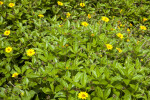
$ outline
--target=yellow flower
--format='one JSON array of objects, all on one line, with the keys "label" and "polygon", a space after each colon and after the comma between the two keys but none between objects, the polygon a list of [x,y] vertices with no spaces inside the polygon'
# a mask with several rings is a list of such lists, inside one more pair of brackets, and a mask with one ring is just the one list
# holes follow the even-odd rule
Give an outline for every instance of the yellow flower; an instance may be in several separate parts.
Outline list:
[{"label": "yellow flower", "polygon": [[120,11],[121,14],[122,10],[122,8]]},{"label": "yellow flower", "polygon": [[59,25],[59,27],[62,27],[64,25]]},{"label": "yellow flower", "polygon": [[140,41],[137,41],[137,43],[138,45]]},{"label": "yellow flower", "polygon": [[127,28],[127,31],[130,32],[130,30],[131,29]]},{"label": "yellow flower", "polygon": [[144,26],[140,26],[140,29],[142,30],[146,30],[148,29]]},{"label": "yellow flower", "polygon": [[84,21],[85,22],[83,22],[80,24],[86,27],[89,25],[88,23]]},{"label": "yellow flower", "polygon": [[120,27],[124,25],[120,24]]},{"label": "yellow flower", "polygon": [[131,40],[127,39],[127,43],[128,42]]},{"label": "yellow flower", "polygon": [[120,48],[115,48],[117,49],[120,54],[122,51]]},{"label": "yellow flower", "polygon": [[42,14],[37,15],[41,18],[45,16]]},{"label": "yellow flower", "polygon": [[6,47],[5,50],[5,52],[10,53],[12,51],[12,47]]},{"label": "yellow flower", "polygon": [[143,61],[143,59],[140,60]]},{"label": "yellow flower", "polygon": [[117,25],[118,29],[120,29],[119,25],[118,27]]},{"label": "yellow flower", "polygon": [[65,68],[68,69],[68,67]]},{"label": "yellow flower", "polygon": [[3,3],[4,2],[0,1],[0,5],[3,5]]},{"label": "yellow flower", "polygon": [[148,19],[147,18],[143,18],[143,22],[147,21]]},{"label": "yellow flower", "polygon": [[109,18],[104,16],[101,18],[101,19],[106,22],[110,21],[109,20]]},{"label": "yellow flower", "polygon": [[86,5],[84,3],[80,3],[80,6],[83,7]]},{"label": "yellow flower", "polygon": [[110,50],[114,47],[113,46],[109,44],[106,44],[107,49]]},{"label": "yellow flower", "polygon": [[63,6],[63,3],[59,1],[56,3],[61,6]]},{"label": "yellow flower", "polygon": [[70,17],[71,14],[68,12],[66,14],[67,18]]},{"label": "yellow flower", "polygon": [[25,93],[21,92],[21,96],[24,96],[24,94]]},{"label": "yellow flower", "polygon": [[36,52],[32,49],[28,49],[26,52],[28,57],[29,55],[30,57],[34,55],[35,53]]},{"label": "yellow flower", "polygon": [[16,77],[20,74],[17,73],[15,73],[11,75],[13,76],[11,77]]},{"label": "yellow flower", "polygon": [[91,34],[92,37],[94,37],[94,34]]},{"label": "yellow flower", "polygon": [[13,3],[9,3],[9,7],[14,7],[16,5]]},{"label": "yellow flower", "polygon": [[88,97],[88,93],[84,92],[80,92],[78,95],[78,98],[81,99],[86,99]]},{"label": "yellow flower", "polygon": [[130,22],[130,26],[132,27],[133,26]]},{"label": "yellow flower", "polygon": [[123,38],[123,35],[120,33],[115,34],[121,39]]},{"label": "yellow flower", "polygon": [[89,20],[91,17],[91,15],[89,13],[88,16]]},{"label": "yellow flower", "polygon": [[10,30],[6,30],[4,33],[5,36],[8,36],[10,34]]}]

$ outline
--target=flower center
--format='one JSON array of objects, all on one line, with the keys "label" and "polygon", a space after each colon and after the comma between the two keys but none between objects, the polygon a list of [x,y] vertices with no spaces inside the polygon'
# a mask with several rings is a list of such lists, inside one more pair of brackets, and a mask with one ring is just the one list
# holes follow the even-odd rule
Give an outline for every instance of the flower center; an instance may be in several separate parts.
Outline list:
[{"label": "flower center", "polygon": [[82,94],[82,97],[86,97],[86,95],[84,94]]}]

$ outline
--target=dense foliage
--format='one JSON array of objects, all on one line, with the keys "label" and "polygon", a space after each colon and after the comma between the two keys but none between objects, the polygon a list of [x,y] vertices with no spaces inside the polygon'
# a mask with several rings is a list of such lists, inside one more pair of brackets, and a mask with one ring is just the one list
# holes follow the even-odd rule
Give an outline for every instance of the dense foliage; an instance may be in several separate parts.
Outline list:
[{"label": "dense foliage", "polygon": [[69,0],[60,1],[52,0],[2,0],[0,3],[0,75],[0,99],[9,100],[78,100],[82,99],[93,100],[150,100],[150,24],[150,0]]}]

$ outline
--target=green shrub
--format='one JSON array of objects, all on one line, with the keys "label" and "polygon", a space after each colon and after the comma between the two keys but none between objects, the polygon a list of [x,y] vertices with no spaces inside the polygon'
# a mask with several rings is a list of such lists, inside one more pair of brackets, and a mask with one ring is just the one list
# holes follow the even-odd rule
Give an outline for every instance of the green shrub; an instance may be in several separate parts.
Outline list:
[{"label": "green shrub", "polygon": [[150,21],[149,23],[150,2],[145,0],[100,0],[89,0],[81,2],[73,0],[56,1],[54,0],[4,0],[0,2],[0,58],[0,99],[9,100],[17,99],[18,100],[28,100],[32,99],[39,100],[80,100],[78,99],[99,100],[149,100],[150,98],[150,67],[150,51],[150,39],[149,35],[150,29],[149,30]]}]

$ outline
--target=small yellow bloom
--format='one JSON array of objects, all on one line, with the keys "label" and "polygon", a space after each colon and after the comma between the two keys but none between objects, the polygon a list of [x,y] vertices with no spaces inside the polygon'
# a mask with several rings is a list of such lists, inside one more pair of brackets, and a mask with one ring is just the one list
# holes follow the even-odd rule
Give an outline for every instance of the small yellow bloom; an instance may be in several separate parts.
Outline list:
[{"label": "small yellow bloom", "polygon": [[140,29],[142,30],[146,30],[148,29],[144,26],[140,26]]},{"label": "small yellow bloom", "polygon": [[6,47],[5,50],[6,53],[10,53],[12,51],[12,47]]},{"label": "small yellow bloom", "polygon": [[86,5],[84,3],[80,3],[80,6],[83,7]]},{"label": "small yellow bloom", "polygon": [[143,61],[143,59],[140,60]]},{"label": "small yellow bloom", "polygon": [[14,7],[16,5],[13,3],[9,3],[9,7]]},{"label": "small yellow bloom", "polygon": [[41,18],[45,16],[42,14],[37,15]]},{"label": "small yellow bloom", "polygon": [[118,27],[119,30],[120,28],[120,26],[116,26]]},{"label": "small yellow bloom", "polygon": [[131,40],[127,39],[127,43],[128,42]]},{"label": "small yellow bloom", "polygon": [[85,22],[83,22],[80,24],[86,27],[89,25],[88,23],[84,21]]},{"label": "small yellow bloom", "polygon": [[102,54],[98,55],[101,57],[102,57]]},{"label": "small yellow bloom", "polygon": [[91,34],[92,37],[94,37],[94,34]]},{"label": "small yellow bloom", "polygon": [[16,77],[20,74],[17,73],[14,73],[13,72],[12,77]]},{"label": "small yellow bloom", "polygon": [[147,21],[148,19],[147,18],[143,18],[143,22]]},{"label": "small yellow bloom", "polygon": [[123,38],[123,35],[120,33],[115,34],[121,39]]},{"label": "small yellow bloom", "polygon": [[133,26],[130,22],[130,26],[132,27]]},{"label": "small yellow bloom", "polygon": [[59,1],[56,3],[61,6],[63,6],[63,3]]},{"label": "small yellow bloom", "polygon": [[109,20],[109,18],[104,16],[101,18],[101,19],[106,22],[110,21]]},{"label": "small yellow bloom", "polygon": [[130,32],[130,30],[131,29],[127,28],[127,31]]},{"label": "small yellow bloom", "polygon": [[0,1],[0,5],[3,5],[3,3],[4,2]]},{"label": "small yellow bloom", "polygon": [[81,99],[87,99],[88,95],[89,94],[85,92],[81,92],[78,94],[78,98]]},{"label": "small yellow bloom", "polygon": [[30,57],[34,55],[35,53],[36,52],[32,49],[28,49],[26,52],[27,56],[31,56]]},{"label": "small yellow bloom", "polygon": [[67,44],[64,46],[68,47],[70,45]]},{"label": "small yellow bloom", "polygon": [[65,68],[68,69],[68,67]]},{"label": "small yellow bloom", "polygon": [[62,27],[64,25],[59,25],[59,27]]},{"label": "small yellow bloom", "polygon": [[113,46],[109,44],[106,44],[107,49],[110,50],[114,47]]},{"label": "small yellow bloom", "polygon": [[122,8],[120,11],[121,14],[122,10]]},{"label": "small yellow bloom", "polygon": [[88,16],[89,20],[91,17],[91,15],[89,13]]},{"label": "small yellow bloom", "polygon": [[21,96],[24,96],[24,94],[25,93],[21,92]]},{"label": "small yellow bloom", "polygon": [[137,43],[138,45],[140,41],[137,41]]},{"label": "small yellow bloom", "polygon": [[115,48],[117,49],[120,54],[122,51],[120,48]]},{"label": "small yellow bloom", "polygon": [[70,17],[71,14],[68,12],[66,14],[67,18]]},{"label": "small yellow bloom", "polygon": [[120,24],[120,28],[121,27],[124,25]]},{"label": "small yellow bloom", "polygon": [[10,30],[6,30],[4,33],[5,36],[8,36],[10,34]]}]

